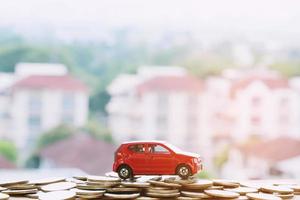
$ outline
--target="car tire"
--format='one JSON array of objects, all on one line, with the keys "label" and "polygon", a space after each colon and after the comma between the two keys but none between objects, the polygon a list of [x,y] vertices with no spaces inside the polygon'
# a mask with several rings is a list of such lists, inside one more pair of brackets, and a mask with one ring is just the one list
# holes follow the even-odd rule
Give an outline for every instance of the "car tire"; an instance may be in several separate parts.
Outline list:
[{"label": "car tire", "polygon": [[176,169],[176,173],[179,177],[183,179],[187,179],[191,174],[191,170],[190,167],[184,164],[179,165]]},{"label": "car tire", "polygon": [[132,178],[133,176],[132,169],[127,165],[121,165],[118,169],[117,171],[118,175],[121,179],[125,179]]}]

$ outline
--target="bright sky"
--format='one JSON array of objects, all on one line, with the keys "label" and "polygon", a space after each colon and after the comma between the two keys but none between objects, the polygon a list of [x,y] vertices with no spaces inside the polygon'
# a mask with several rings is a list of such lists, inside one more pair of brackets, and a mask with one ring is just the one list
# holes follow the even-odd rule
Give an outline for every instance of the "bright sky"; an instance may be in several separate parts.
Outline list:
[{"label": "bright sky", "polygon": [[143,28],[152,27],[159,27],[184,28],[199,30],[209,28],[226,29],[230,30],[280,32],[286,34],[296,34],[300,33],[300,1],[294,0],[193,0],[100,0],[8,0],[0,0],[0,25],[29,26],[43,24],[49,25],[55,28],[70,26],[102,26],[117,27],[125,25],[130,25]]}]

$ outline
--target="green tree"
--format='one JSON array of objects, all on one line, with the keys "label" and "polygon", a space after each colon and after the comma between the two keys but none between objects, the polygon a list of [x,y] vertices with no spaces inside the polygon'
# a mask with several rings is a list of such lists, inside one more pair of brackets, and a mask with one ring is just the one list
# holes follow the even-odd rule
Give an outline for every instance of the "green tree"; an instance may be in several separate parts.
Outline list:
[{"label": "green tree", "polygon": [[8,160],[12,162],[16,162],[17,158],[17,150],[14,144],[15,143],[13,143],[9,141],[0,141],[0,154],[3,156]]},{"label": "green tree", "polygon": [[42,136],[38,139],[37,146],[38,149],[41,149],[45,147],[58,141],[62,140],[71,136],[75,131],[76,130],[71,127],[67,125],[63,124],[57,127],[52,129],[41,135]]},{"label": "green tree", "polygon": [[103,140],[108,142],[112,142],[113,141],[112,138],[110,131],[107,128],[100,124],[100,122],[99,122],[94,119],[90,120],[89,120],[87,124],[83,129],[84,132],[91,135],[97,139]]}]

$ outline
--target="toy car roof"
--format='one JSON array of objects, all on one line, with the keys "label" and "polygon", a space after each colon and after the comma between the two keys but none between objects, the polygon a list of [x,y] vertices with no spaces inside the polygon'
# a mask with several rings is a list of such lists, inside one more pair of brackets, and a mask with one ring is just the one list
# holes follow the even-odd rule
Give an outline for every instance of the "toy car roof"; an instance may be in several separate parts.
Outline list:
[{"label": "toy car roof", "polygon": [[139,140],[135,141],[129,141],[121,143],[123,144],[142,144],[146,143],[150,144],[148,143],[157,144],[168,144],[167,142],[158,140]]}]

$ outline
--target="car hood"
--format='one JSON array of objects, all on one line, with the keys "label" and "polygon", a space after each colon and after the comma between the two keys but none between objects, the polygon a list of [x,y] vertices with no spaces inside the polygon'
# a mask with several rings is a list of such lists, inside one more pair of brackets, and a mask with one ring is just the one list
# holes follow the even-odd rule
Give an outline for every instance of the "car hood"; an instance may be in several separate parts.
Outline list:
[{"label": "car hood", "polygon": [[187,152],[183,151],[183,152],[178,153],[185,156],[188,156],[198,158],[200,157],[200,155],[196,153]]}]

